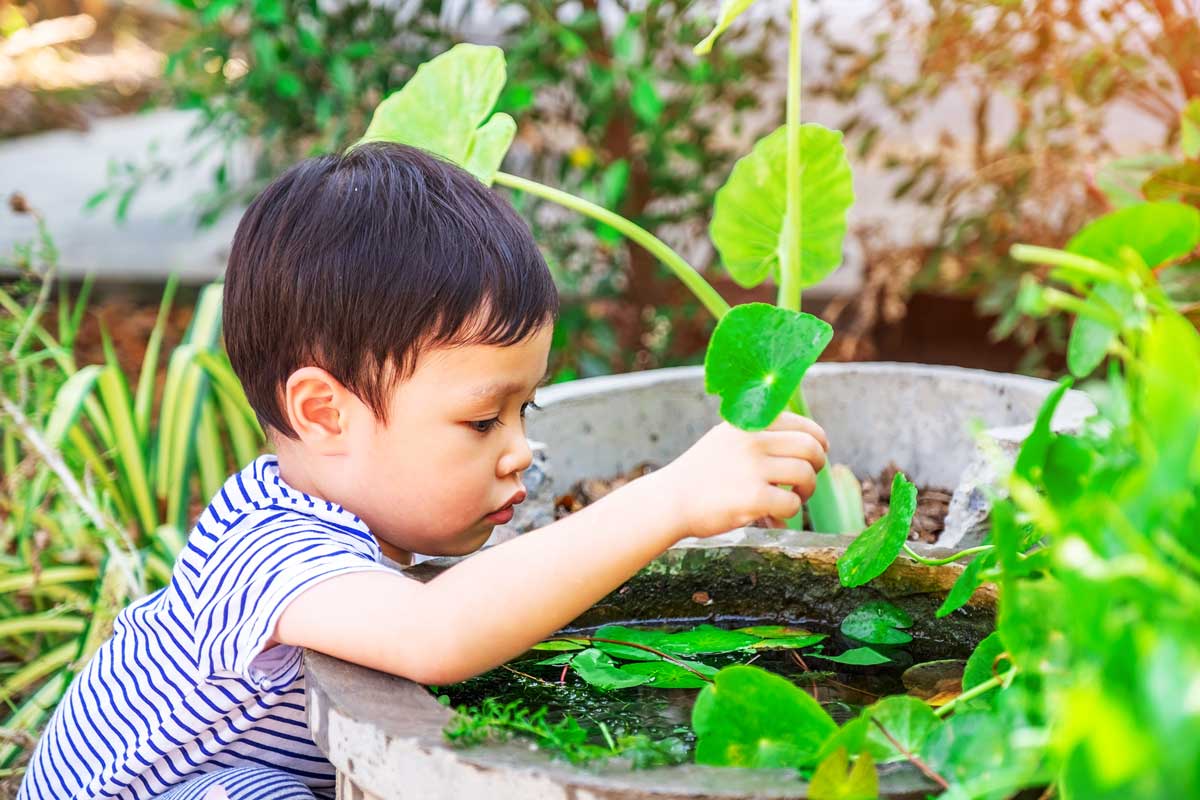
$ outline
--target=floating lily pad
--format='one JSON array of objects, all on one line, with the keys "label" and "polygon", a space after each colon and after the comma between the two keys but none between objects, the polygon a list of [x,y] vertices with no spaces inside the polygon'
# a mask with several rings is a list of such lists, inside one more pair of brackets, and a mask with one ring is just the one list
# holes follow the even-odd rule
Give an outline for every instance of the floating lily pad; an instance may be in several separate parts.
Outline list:
[{"label": "floating lily pad", "polygon": [[912,636],[900,629],[910,627],[913,623],[912,618],[901,609],[885,601],[873,601],[860,606],[850,613],[841,624],[841,632],[851,638],[867,644],[890,645],[906,644],[912,640]]},{"label": "floating lily pad", "polygon": [[572,667],[581,678],[596,689],[606,691],[643,685],[652,681],[650,676],[633,674],[618,668],[607,654],[595,648],[590,648],[574,656],[571,662]]},{"label": "floating lily pad", "polygon": [[806,371],[817,359],[832,338],[832,326],[814,316],[761,303],[750,303],[734,307],[724,316],[711,337],[705,361],[705,389],[721,397],[720,414],[730,423],[746,430],[760,430],[768,427],[783,410],[800,385]]}]

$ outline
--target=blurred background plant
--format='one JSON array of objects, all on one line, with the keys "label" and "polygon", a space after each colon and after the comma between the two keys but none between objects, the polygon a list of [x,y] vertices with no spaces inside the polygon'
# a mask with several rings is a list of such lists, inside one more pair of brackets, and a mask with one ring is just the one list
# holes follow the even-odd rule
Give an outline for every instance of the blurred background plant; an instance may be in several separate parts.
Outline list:
[{"label": "blurred background plant", "polygon": [[35,217],[40,236],[0,264],[17,277],[0,289],[0,483],[0,702],[8,709],[0,714],[0,776],[25,749],[77,669],[109,634],[114,616],[128,601],[165,585],[192,518],[233,470],[253,459],[263,448],[262,433],[219,344],[220,284],[202,289],[186,332],[163,360],[163,341],[178,281],[168,280],[133,390],[104,329],[102,363],[77,365],[75,348],[90,298],[90,281],[75,294],[57,275],[57,251],[40,215],[19,194],[11,197],[12,210]]},{"label": "blurred background plant", "polygon": [[[868,30],[856,30],[852,40],[834,31],[838,6],[825,3],[814,35],[824,44],[825,60],[808,89],[845,109],[840,126],[857,142],[860,158],[874,158],[895,176],[893,199],[918,204],[932,229],[927,241],[907,243],[886,235],[866,239],[866,270],[885,273],[864,283],[881,286],[891,305],[869,296],[868,318],[882,308],[894,318],[903,314],[907,297],[926,290],[973,297],[980,312],[995,316],[994,338],[1014,337],[1025,352],[1021,367],[1030,372],[1060,363],[1066,339],[1060,319],[1033,320],[1021,315],[1014,301],[1023,269],[1008,256],[1011,245],[1023,239],[1062,245],[1083,223],[1111,205],[1105,191],[1118,176],[1100,167],[1115,158],[1134,136],[1129,127],[1161,132],[1163,150],[1179,140],[1181,111],[1189,98],[1200,96],[1200,4],[1192,0],[879,0]],[[899,129],[920,129],[922,146],[895,148]],[[1120,162],[1127,170],[1161,163],[1163,157],[1151,155]],[[952,107],[958,111],[947,124],[930,125],[931,112]],[[867,100],[887,109],[877,115],[862,112]],[[1117,121],[1116,108],[1131,112]]]}]

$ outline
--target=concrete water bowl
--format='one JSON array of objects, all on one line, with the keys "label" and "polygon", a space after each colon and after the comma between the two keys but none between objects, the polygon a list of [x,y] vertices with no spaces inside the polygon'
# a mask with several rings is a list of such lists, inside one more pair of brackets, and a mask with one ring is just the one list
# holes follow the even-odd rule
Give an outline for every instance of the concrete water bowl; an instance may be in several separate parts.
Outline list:
[{"label": "concrete water bowl", "polygon": [[[310,652],[306,658],[309,721],[315,740],[339,772],[338,798],[361,800],[464,798],[540,800],[805,797],[805,788],[792,771],[719,769],[692,765],[636,771],[605,767],[575,768],[519,741],[468,749],[453,749],[440,734],[452,715],[425,688],[409,681]],[[714,621],[743,619],[836,622],[860,603],[883,598],[905,609],[915,618],[914,659],[962,657],[990,630],[994,597],[985,586],[964,609],[939,621],[932,614],[962,568],[959,564],[929,570],[902,559],[870,585],[847,591],[837,581],[835,561],[852,537],[746,528],[704,541],[685,540],[574,622],[572,628],[642,620]],[[830,435],[832,460],[849,465],[858,476],[874,475],[894,461],[918,485],[955,490],[944,540],[955,549],[977,541],[986,529],[985,489],[994,468],[969,428],[979,422],[1001,455],[1012,455],[1053,383],[1036,379],[952,368],[891,364],[818,365],[811,370],[804,385],[811,410]],[[704,394],[702,370],[682,368],[580,381],[544,389],[537,398],[544,411],[530,416],[529,436],[543,444],[525,480],[531,496],[498,540],[547,523],[554,497],[582,478],[616,475],[643,462],[667,463],[718,421],[715,399]],[[888,798],[923,798],[935,788],[915,770],[902,763],[881,770],[881,791]],[[1093,409],[1085,396],[1071,392],[1054,419],[1059,429],[1076,427]],[[409,574],[426,581],[455,561],[437,558],[408,569]],[[947,552],[941,545],[923,550],[935,555]]]}]

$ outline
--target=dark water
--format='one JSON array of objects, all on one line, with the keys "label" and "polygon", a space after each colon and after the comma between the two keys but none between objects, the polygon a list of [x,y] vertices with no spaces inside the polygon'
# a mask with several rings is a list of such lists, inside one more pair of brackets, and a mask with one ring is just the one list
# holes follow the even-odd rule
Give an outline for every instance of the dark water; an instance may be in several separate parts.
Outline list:
[{"label": "dark water", "polygon": [[[448,696],[452,707],[477,706],[487,697],[504,701],[521,700],[529,709],[548,708],[547,720],[554,722],[570,715],[591,732],[594,743],[603,744],[602,723],[614,736],[644,734],[655,740],[672,736],[680,738],[691,750],[695,740],[690,724],[692,706],[700,689],[660,689],[646,685],[604,692],[593,688],[570,670],[563,676],[563,667],[535,663],[558,653],[532,650],[503,667],[458,684],[440,688],[439,693]],[[861,708],[888,694],[905,693],[900,673],[912,662],[902,650],[886,649],[896,661],[878,666],[860,667],[839,665],[796,651],[767,650],[758,654],[732,653],[691,658],[718,668],[735,664],[749,663],[785,677],[815,697],[839,725],[857,714]],[[833,654],[858,645],[847,642],[838,635],[831,635],[823,644]],[[736,628],[757,624],[779,624],[778,620],[756,621],[738,620],[720,627]],[[628,625],[644,629],[671,632],[686,629],[663,625]],[[802,626],[815,632],[827,632],[809,624]],[[590,631],[575,631],[586,636]]]}]

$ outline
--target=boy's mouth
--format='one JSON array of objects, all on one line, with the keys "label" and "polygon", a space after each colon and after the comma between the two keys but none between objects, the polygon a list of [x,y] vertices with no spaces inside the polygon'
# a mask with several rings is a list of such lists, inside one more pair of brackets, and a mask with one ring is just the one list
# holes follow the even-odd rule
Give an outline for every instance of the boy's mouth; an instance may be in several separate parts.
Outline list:
[{"label": "boy's mouth", "polygon": [[522,502],[526,499],[526,491],[520,490],[512,496],[506,504],[499,509],[485,516],[484,520],[493,524],[504,524],[510,521],[514,514],[514,506]]}]

